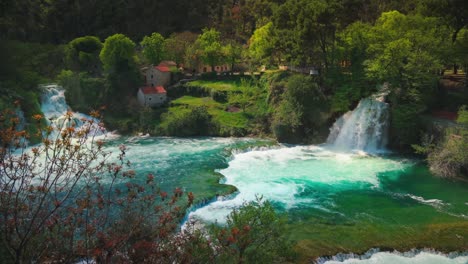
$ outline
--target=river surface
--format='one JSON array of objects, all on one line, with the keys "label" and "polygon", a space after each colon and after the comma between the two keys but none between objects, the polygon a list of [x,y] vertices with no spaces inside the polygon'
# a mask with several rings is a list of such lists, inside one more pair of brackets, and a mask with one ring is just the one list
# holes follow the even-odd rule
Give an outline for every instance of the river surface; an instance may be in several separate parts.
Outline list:
[{"label": "river surface", "polygon": [[[259,196],[272,202],[278,212],[288,216],[288,236],[296,242],[296,248],[305,262],[320,256],[333,256],[339,253],[353,253],[363,254],[371,248],[394,249],[406,252],[411,249],[433,248],[445,252],[462,251],[466,253],[445,255],[430,251],[401,253],[373,252],[362,255],[341,255],[320,259],[320,262],[330,261],[350,263],[468,263],[468,183],[437,178],[430,173],[426,165],[419,160],[393,154],[385,149],[388,126],[388,106],[380,95],[362,100],[356,109],[345,114],[332,127],[328,142],[322,145],[297,146],[278,144],[268,140],[248,138],[185,138],[123,137],[107,134],[107,150],[118,153],[121,143],[127,146],[126,155],[137,174],[133,181],[145,181],[147,173],[153,174],[162,189],[169,191],[177,187],[194,193],[196,206],[189,208],[188,217],[207,224],[214,223],[223,224],[230,211]],[[62,116],[68,110],[63,91],[56,85],[45,86],[42,108],[48,120],[57,125],[64,125]],[[75,123],[79,124],[82,114],[77,114]]]},{"label": "river surface", "polygon": [[[260,195],[272,202],[280,213],[287,213],[289,220],[289,231],[291,239],[298,241],[300,251],[309,256],[332,255],[342,252],[364,252],[373,247],[398,249],[404,251],[414,248],[435,248],[445,251],[464,251],[468,249],[468,183],[444,180],[433,176],[421,161],[390,154],[371,155],[360,152],[339,152],[326,145],[316,146],[295,146],[279,145],[267,140],[226,138],[189,138],[119,137],[110,141],[108,148],[117,152],[119,144],[128,146],[127,155],[138,175],[154,174],[163,188],[169,190],[178,187],[195,193],[199,207],[192,208],[189,217],[208,223],[223,223],[229,211]],[[432,256],[435,261],[445,256],[425,253],[418,257],[423,264]],[[389,253],[379,253],[376,257],[380,262],[372,262],[372,258],[361,260],[365,263],[381,263]],[[458,262],[447,258],[446,263],[465,263],[468,259],[459,256]],[[232,195],[212,200],[216,196],[232,192],[235,185],[237,191]],[[392,260],[398,256],[392,255]]]}]

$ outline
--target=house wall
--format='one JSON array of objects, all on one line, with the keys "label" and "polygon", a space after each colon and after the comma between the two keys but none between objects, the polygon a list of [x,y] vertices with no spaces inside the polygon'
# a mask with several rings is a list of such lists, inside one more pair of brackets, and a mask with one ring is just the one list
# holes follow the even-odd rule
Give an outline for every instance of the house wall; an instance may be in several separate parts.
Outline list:
[{"label": "house wall", "polygon": [[138,102],[143,106],[152,107],[156,107],[161,105],[165,103],[167,99],[167,94],[163,93],[159,94],[143,94],[141,90],[139,90],[137,97],[138,98]]},{"label": "house wall", "polygon": [[143,92],[142,93],[141,89],[139,89],[137,95],[137,99],[140,105],[145,106],[145,98]]},{"label": "house wall", "polygon": [[155,74],[156,78],[154,85],[155,83],[155,86],[161,86],[166,87],[170,84],[171,78],[171,73],[169,72],[162,72],[158,70],[155,70]]},{"label": "house wall", "polygon": [[170,84],[171,78],[171,73],[169,72],[162,72],[158,70],[153,67],[152,67],[146,71],[146,85],[149,86],[161,86],[166,87]]}]

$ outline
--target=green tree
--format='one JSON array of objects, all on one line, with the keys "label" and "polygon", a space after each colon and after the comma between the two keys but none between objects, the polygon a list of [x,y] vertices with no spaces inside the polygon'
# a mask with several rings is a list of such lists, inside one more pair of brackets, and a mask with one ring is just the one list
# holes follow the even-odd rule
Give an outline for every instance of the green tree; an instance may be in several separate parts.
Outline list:
[{"label": "green tree", "polygon": [[462,29],[468,27],[468,3],[463,0],[422,0],[420,10],[423,15],[442,18],[445,23],[451,28],[452,33],[450,39],[454,42],[457,40],[458,34]]},{"label": "green tree", "polygon": [[240,62],[242,57],[243,51],[243,47],[239,44],[235,42],[233,42],[226,44],[223,48],[223,57],[225,58],[225,62],[229,64],[232,72],[233,71],[236,64]]},{"label": "green tree", "polygon": [[284,52],[286,60],[295,65],[311,65],[322,66],[326,69],[333,66],[335,62],[334,53],[336,33],[340,25],[339,15],[342,10],[342,6],[340,1],[310,0],[288,0],[276,10],[272,19],[279,49]]},{"label": "green tree", "polygon": [[100,57],[106,72],[106,80],[107,78],[106,88],[104,94],[105,103],[108,104],[111,109],[112,113],[118,113],[123,114],[127,111],[126,106],[131,98],[133,98],[136,93],[136,89],[140,83],[140,76],[136,65],[135,48],[135,43],[127,37],[122,34],[116,34],[107,38],[104,43],[103,49],[101,50]]},{"label": "green tree", "polygon": [[254,64],[262,64],[264,63],[269,64],[273,64],[273,57],[275,48],[275,44],[273,34],[274,34],[273,29],[273,24],[270,22],[265,25],[255,30],[254,34],[252,36],[249,41],[249,57],[253,60]]},{"label": "green tree", "polygon": [[199,42],[195,42],[191,45],[189,45],[185,51],[184,59],[185,67],[194,70],[201,66],[202,64],[202,52],[203,52],[200,47]]},{"label": "green tree", "polygon": [[222,47],[220,37],[220,33],[215,29],[208,29],[204,28],[202,34],[198,38],[196,42],[201,51],[201,58],[203,62],[211,66],[214,71],[215,66],[223,61]]},{"label": "green tree", "polygon": [[167,52],[167,57],[170,59],[175,61],[178,65],[184,62],[187,49],[195,42],[197,38],[197,34],[186,31],[185,32],[172,34],[170,37],[166,39],[165,44],[165,49]]},{"label": "green tree", "polygon": [[240,209],[234,209],[227,218],[226,226],[221,228],[217,227],[213,228],[212,235],[221,251],[217,260],[221,263],[282,263],[293,260],[292,248],[285,235],[285,220],[276,214],[272,205],[267,201],[258,198],[257,200],[244,204]]},{"label": "green tree", "polygon": [[303,142],[312,139],[319,140],[320,133],[325,127],[325,123],[327,116],[328,101],[320,86],[310,76],[294,75],[287,79],[286,90],[283,95],[281,100],[273,117],[272,129],[279,141],[285,141],[294,143]]},{"label": "green tree", "polygon": [[166,56],[167,55],[164,37],[160,34],[155,32],[150,36],[145,36],[141,42],[140,44],[143,48],[143,54],[148,62],[154,65],[158,65]]},{"label": "green tree", "polygon": [[104,67],[104,69],[110,72],[117,72],[128,67],[135,62],[135,43],[123,34],[116,34],[109,37],[105,40],[104,44],[99,56]]},{"label": "green tree", "polygon": [[389,99],[392,104],[392,111],[391,134],[394,147],[407,148],[413,143],[418,141],[420,129],[419,115],[428,109],[436,100],[435,94],[437,86],[438,72],[442,68],[447,42],[451,33],[443,26],[438,18],[424,17],[420,15],[405,15],[397,11],[390,11],[382,14],[373,27],[368,31],[369,43],[367,50],[367,58],[364,64],[367,78],[376,82],[390,82],[391,92]]},{"label": "green tree", "polygon": [[367,73],[370,78],[384,82],[387,81],[404,88],[426,86],[430,83],[433,83],[438,71],[442,67],[441,60],[441,55],[440,51],[444,49],[449,33],[440,26],[440,22],[437,18],[424,17],[417,15],[412,16],[402,14],[397,11],[390,11],[382,14],[370,32],[370,44],[367,51],[369,55],[369,59],[365,62]]},{"label": "green tree", "polygon": [[99,69],[100,64],[99,57],[103,45],[99,38],[94,36],[86,36],[77,38],[69,42],[65,51],[68,64],[71,69],[77,71],[86,71],[92,73],[97,73]]}]

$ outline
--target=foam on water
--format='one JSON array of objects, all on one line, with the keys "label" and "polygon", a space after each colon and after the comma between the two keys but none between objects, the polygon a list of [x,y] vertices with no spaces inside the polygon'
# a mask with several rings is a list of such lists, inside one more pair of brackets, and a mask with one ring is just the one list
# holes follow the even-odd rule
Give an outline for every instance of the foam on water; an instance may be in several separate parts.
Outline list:
[{"label": "foam on water", "polygon": [[361,256],[342,254],[332,257],[331,260],[319,259],[316,263],[325,264],[396,264],[394,263],[403,264],[468,264],[468,257],[465,253],[460,255],[456,253],[448,254],[444,254],[432,251],[412,251],[403,253],[397,252],[371,252],[368,253]]},{"label": "foam on water", "polygon": [[[84,120],[92,120],[94,124],[93,125],[93,131],[97,131],[97,135],[102,135],[106,133],[106,132],[103,128],[99,126],[100,121],[88,115],[82,113],[76,112],[71,112],[70,108],[66,102],[65,91],[62,87],[55,84],[51,84],[49,85],[45,85],[41,87],[43,89],[43,93],[41,97],[41,111],[43,112],[47,122],[58,130],[60,130],[68,126],[72,125],[79,128],[85,124]],[[71,118],[66,115],[69,110],[72,114]],[[52,139],[55,137],[56,133],[52,135]]]},{"label": "foam on water", "polygon": [[227,215],[231,210],[240,206],[245,202],[252,201],[259,195],[288,209],[298,206],[316,208],[323,205],[316,203],[314,198],[304,193],[325,188],[330,193],[346,190],[368,188],[379,188],[378,174],[387,171],[403,170],[410,165],[408,162],[393,160],[375,156],[364,155],[360,153],[346,153],[332,151],[325,147],[313,146],[303,146],[287,147],[253,151],[235,154],[230,162],[228,168],[218,171],[225,176],[225,184],[235,185],[240,192],[232,199],[216,201],[191,213],[191,217],[210,222],[224,222]]},{"label": "foam on water", "polygon": [[380,153],[384,151],[387,144],[387,138],[389,123],[389,105],[383,101],[387,93],[385,90],[368,98],[362,99],[354,110],[345,114],[336,121],[330,129],[330,133],[327,142],[335,148],[346,151],[353,150],[359,150],[374,153]]}]

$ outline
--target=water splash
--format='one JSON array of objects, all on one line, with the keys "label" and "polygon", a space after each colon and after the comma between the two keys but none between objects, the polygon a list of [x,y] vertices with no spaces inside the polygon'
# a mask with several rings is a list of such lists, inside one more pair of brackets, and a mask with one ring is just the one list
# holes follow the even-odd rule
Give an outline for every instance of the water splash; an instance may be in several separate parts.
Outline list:
[{"label": "water splash", "polygon": [[[56,131],[60,131],[65,128],[72,126],[76,128],[81,128],[87,124],[92,123],[91,127],[92,131],[96,131],[98,135],[102,135],[106,132],[100,124],[100,120],[90,116],[77,112],[72,112],[70,107],[66,103],[65,91],[62,87],[55,84],[41,86],[43,93],[41,97],[41,109],[49,125],[55,128]],[[57,136],[54,133],[52,137]]]},{"label": "water splash", "polygon": [[327,143],[336,149],[349,151],[352,150],[364,151],[370,153],[376,153],[384,151],[388,142],[389,112],[389,105],[383,101],[387,92],[384,90],[368,98],[362,99],[354,110],[346,113],[336,121],[331,128]]},{"label": "water splash", "polygon": [[415,264],[433,264],[463,264],[468,263],[468,254],[455,252],[447,254],[444,254],[440,252],[428,249],[420,250],[413,250],[406,252],[400,252],[396,251],[390,252],[381,252],[377,249],[372,249],[362,255],[354,254],[353,253],[347,254],[339,254],[332,257],[323,257],[316,260],[315,263],[320,264],[337,264],[341,263],[346,264],[369,264],[373,263],[386,264],[402,263]]}]

